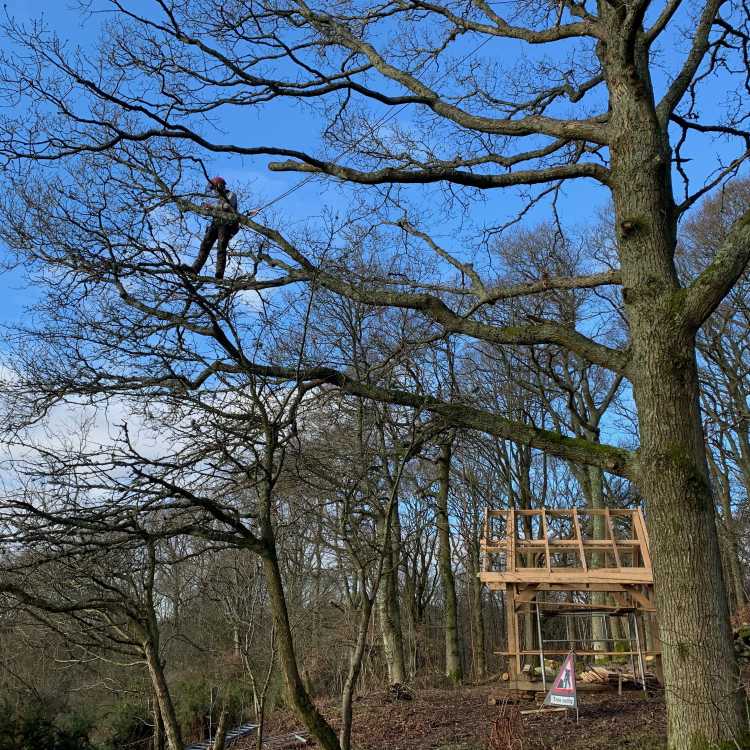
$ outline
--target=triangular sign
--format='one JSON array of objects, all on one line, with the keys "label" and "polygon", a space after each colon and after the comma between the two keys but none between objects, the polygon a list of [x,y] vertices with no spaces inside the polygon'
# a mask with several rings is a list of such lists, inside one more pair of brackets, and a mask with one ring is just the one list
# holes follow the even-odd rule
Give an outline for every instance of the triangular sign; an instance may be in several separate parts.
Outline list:
[{"label": "triangular sign", "polygon": [[571,651],[566,658],[551,688],[546,697],[543,705],[557,706],[561,706],[569,708],[577,708],[577,702],[575,666],[575,654]]}]

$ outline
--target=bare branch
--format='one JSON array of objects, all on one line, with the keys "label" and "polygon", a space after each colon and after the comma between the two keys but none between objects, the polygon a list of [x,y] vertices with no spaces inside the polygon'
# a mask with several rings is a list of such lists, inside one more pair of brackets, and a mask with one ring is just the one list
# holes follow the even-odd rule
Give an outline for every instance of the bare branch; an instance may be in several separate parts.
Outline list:
[{"label": "bare branch", "polygon": [[610,171],[600,165],[592,163],[572,164],[491,175],[479,174],[442,167],[408,170],[393,168],[386,168],[370,172],[364,172],[330,162],[325,162],[306,156],[303,163],[293,161],[271,162],[269,166],[270,171],[282,172],[286,171],[327,174],[349,182],[372,185],[389,183],[422,184],[445,181],[466,186],[484,189],[506,187],[516,185],[531,185],[549,182],[555,180],[590,177],[607,185]]},{"label": "bare branch", "polygon": [[693,81],[696,73],[709,49],[709,36],[719,11],[726,0],[707,0],[695,31],[691,49],[681,69],[672,82],[657,108],[657,116],[665,128],[670,117]]},{"label": "bare branch", "polygon": [[682,305],[682,318],[685,325],[694,330],[700,327],[716,308],[744,271],[750,259],[750,211],[748,211],[735,222],[712,262],[682,294],[684,298]]}]

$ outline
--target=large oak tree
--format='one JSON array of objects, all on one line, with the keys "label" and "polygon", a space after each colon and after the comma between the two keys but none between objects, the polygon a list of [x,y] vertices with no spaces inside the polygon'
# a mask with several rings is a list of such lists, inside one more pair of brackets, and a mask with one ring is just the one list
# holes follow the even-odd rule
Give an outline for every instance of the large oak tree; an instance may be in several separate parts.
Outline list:
[{"label": "large oak tree", "polygon": [[[741,215],[700,274],[681,284],[674,260],[680,216],[738,171],[750,148],[747,65],[750,30],[746,5],[728,0],[569,0],[490,4],[484,0],[306,3],[301,0],[157,0],[144,4],[101,0],[110,13],[97,50],[71,50],[40,25],[5,24],[9,50],[2,60],[2,90],[13,109],[2,118],[0,154],[13,188],[3,199],[3,240],[50,283],[48,315],[37,331],[55,354],[28,356],[20,378],[47,395],[36,407],[68,395],[147,394],[211,388],[212,380],[247,372],[426,410],[445,425],[482,431],[630,479],[647,500],[666,681],[671,749],[739,738],[743,723],[699,406],[695,335],[743,272],[750,255],[750,211]],[[308,342],[280,336],[303,327],[306,311],[289,308],[248,323],[247,297],[306,285],[374,306],[399,308],[420,321],[423,347],[433,338],[452,337],[507,347],[560,347],[630,383],[641,439],[637,451],[586,441],[514,421],[489,409],[435,396],[430,387],[357,378]],[[508,285],[481,260],[482,241],[444,248],[424,214],[443,185],[456,212],[478,194],[507,189],[520,201],[519,218],[565,189],[591,196],[592,183],[611,196],[617,266],[575,277],[551,275]],[[194,214],[205,213],[195,187],[207,177],[204,159],[271,156],[273,172],[295,172],[359,187],[352,215],[289,232],[271,212],[242,216],[245,231],[226,280],[192,274],[186,261],[195,246]],[[513,303],[520,297],[619,286],[618,314],[627,324],[624,340],[606,340],[591,327],[520,313]],[[258,143],[249,127],[230,139],[215,126],[215,119],[289,100],[314,106],[323,143],[306,152],[307,131],[294,144]],[[721,137],[725,150],[695,187],[688,154]],[[352,246],[377,254],[378,262],[364,265]],[[191,357],[182,356],[185,339],[196,340]],[[685,184],[678,198],[674,175]]]}]

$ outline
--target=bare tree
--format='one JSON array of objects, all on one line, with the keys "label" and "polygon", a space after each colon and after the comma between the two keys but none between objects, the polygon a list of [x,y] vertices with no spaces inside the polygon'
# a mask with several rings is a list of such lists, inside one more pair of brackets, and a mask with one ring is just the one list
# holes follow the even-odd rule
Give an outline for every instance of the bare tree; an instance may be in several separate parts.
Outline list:
[{"label": "bare tree", "polygon": [[[42,27],[5,23],[11,52],[3,55],[3,91],[19,114],[3,120],[0,146],[12,190],[4,196],[3,237],[29,263],[45,263],[55,301],[40,335],[76,363],[62,379],[54,367],[27,359],[49,395],[198,388],[225,373],[263,374],[427,411],[456,428],[476,429],[629,479],[647,500],[668,700],[670,749],[738,738],[743,724],[699,404],[695,335],[740,276],[750,255],[750,220],[745,210],[701,272],[680,283],[675,265],[677,222],[698,200],[735,173],[747,155],[748,19],[744,5],[721,0],[601,1],[534,6],[519,1],[504,14],[486,2],[345,2],[319,9],[300,0],[282,3],[156,2],[142,15],[115,0],[99,56],[75,55]],[[641,439],[636,451],[532,427],[486,409],[440,398],[426,390],[374,385],[337,368],[334,362],[284,360],[248,341],[249,326],[232,326],[216,312],[246,294],[302,283],[372,305],[410,310],[439,335],[509,346],[557,346],[630,381]],[[409,205],[409,186],[445,186],[468,206],[475,192],[521,187],[529,191],[520,216],[568,186],[593,183],[611,195],[619,268],[570,277],[551,276],[519,285],[506,283],[458,253],[463,237],[443,248]],[[374,188],[372,205],[337,224],[334,218],[306,236],[278,230],[271,219],[239,218],[251,237],[223,279],[192,275],[186,259],[192,225],[188,212],[204,213],[195,189],[208,176],[200,159],[219,153],[241,158],[266,155],[287,159],[270,165],[275,172],[295,172]],[[259,106],[279,98],[323,103],[320,133],[341,155],[223,139],[204,119],[229,107]],[[509,323],[502,310],[508,300],[563,289],[594,289],[619,284],[629,340],[618,346],[563,322],[546,318]],[[362,275],[346,262],[353,231],[365,245],[401,242],[408,265],[392,254],[385,275]],[[149,357],[137,325],[169,340],[203,336],[199,354],[214,346],[203,368],[189,367],[172,344]],[[718,135],[735,151],[691,185],[686,167],[690,151]],[[706,88],[726,87],[727,108],[701,107]],[[287,674],[299,705],[316,724],[293,666]],[[266,554],[272,598],[283,601],[274,555]],[[293,664],[291,644],[279,622],[280,651]],[[527,53],[526,70],[513,69],[511,49]],[[62,339],[58,304],[75,323]],[[486,64],[477,63],[468,38],[481,40]],[[468,250],[477,262],[484,246],[469,242]],[[685,185],[679,198],[672,183],[675,174]],[[195,289],[212,287],[211,303]]]},{"label": "bare tree", "polygon": [[25,552],[19,557],[6,557],[0,591],[36,612],[49,627],[64,633],[77,646],[82,658],[140,661],[148,671],[155,697],[154,726],[157,739],[163,726],[170,750],[183,750],[183,741],[165,671],[165,661],[162,649],[158,596],[155,586],[157,571],[161,563],[159,535],[135,526],[115,532],[103,533],[103,528],[94,529],[95,523],[51,523],[41,515],[27,511],[35,504],[15,504],[15,512],[7,529],[7,540],[26,539]]},{"label": "bare tree", "polygon": [[[697,337],[701,382],[702,407],[707,420],[708,459],[719,511],[720,538],[724,545],[729,593],[735,608],[742,607],[747,601],[740,561],[739,507],[746,505],[750,492],[750,423],[748,419],[748,392],[747,379],[750,357],[747,343],[750,314],[748,307],[748,278],[746,272],[702,328]],[[704,203],[687,224],[681,236],[681,263],[685,274],[706,264],[707,258],[714,253],[750,202],[750,185],[746,179],[732,181],[718,194]]]}]

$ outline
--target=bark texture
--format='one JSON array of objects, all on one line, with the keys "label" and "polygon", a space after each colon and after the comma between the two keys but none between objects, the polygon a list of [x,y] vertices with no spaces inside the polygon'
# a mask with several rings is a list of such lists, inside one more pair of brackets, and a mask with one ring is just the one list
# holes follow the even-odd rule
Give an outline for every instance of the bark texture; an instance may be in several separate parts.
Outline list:
[{"label": "bark texture", "polygon": [[472,661],[474,680],[484,679],[487,669],[485,646],[485,624],[483,608],[483,585],[479,579],[480,565],[480,558],[478,541],[472,540],[468,558],[469,566],[469,583],[471,616],[472,648]]},{"label": "bark texture", "polygon": [[698,399],[698,378],[695,354],[695,330],[685,323],[683,305],[685,297],[675,271],[676,215],[671,186],[671,153],[665,127],[657,118],[647,64],[647,49],[638,43],[634,60],[625,59],[616,47],[599,45],[599,53],[604,63],[609,88],[613,192],[623,284],[623,298],[632,339],[628,372],[639,417],[640,448],[634,477],[646,500],[667,695],[670,750],[685,750],[738,739],[743,727],[738,677],[729,624],[729,620]]},{"label": "bark texture", "polygon": [[145,638],[142,646],[153,690],[159,705],[159,712],[166,736],[169,750],[183,750],[183,742],[174,706],[164,673],[163,664],[159,653],[158,644],[150,638]]},{"label": "bark texture", "polygon": [[[390,684],[402,683],[406,681],[403,638],[399,597],[397,557],[400,543],[400,525],[397,520],[397,507],[392,508],[393,517],[390,534],[391,541],[386,551],[381,581],[377,596],[378,608],[384,648]],[[387,519],[381,518],[381,535],[386,544],[389,536],[387,529]]]},{"label": "bark texture", "polygon": [[439,537],[439,569],[444,598],[445,662],[445,674],[453,683],[460,683],[463,679],[458,629],[458,610],[454,575],[452,565],[451,536],[448,504],[452,447],[449,442],[440,446],[440,453],[437,463],[438,490],[436,500],[438,539]]}]

